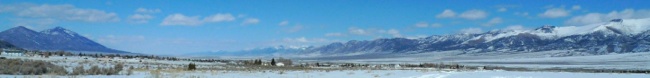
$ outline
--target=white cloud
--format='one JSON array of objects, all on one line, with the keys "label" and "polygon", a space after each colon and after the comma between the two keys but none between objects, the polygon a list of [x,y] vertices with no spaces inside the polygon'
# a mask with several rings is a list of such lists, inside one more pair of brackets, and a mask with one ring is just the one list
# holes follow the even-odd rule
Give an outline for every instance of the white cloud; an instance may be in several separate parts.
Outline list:
[{"label": "white cloud", "polygon": [[259,19],[255,18],[249,18],[245,19],[242,23],[242,25],[255,24],[257,24],[261,21]]},{"label": "white cloud", "polygon": [[430,24],[426,22],[419,22],[413,25],[416,27],[424,28],[427,27],[442,27],[442,24],[438,23],[434,23]]},{"label": "white cloud", "polygon": [[504,12],[508,10],[507,8],[500,8],[496,11],[500,12]]},{"label": "white cloud", "polygon": [[509,25],[511,26],[507,26],[507,27],[503,29],[506,30],[521,30],[526,29],[522,26],[524,25]]},{"label": "white cloud", "polygon": [[199,18],[199,16],[186,16],[182,14],[176,13],[178,14],[174,14],[170,15],[163,19],[163,22],[159,25],[168,25],[166,26],[173,25],[177,25],[192,26],[201,25],[202,23],[202,22]]},{"label": "white cloud", "polygon": [[369,34],[368,30],[358,28],[354,27],[350,27],[349,29],[348,27],[348,31],[352,34],[359,35],[369,35],[370,33]]},{"label": "white cloud", "polygon": [[139,8],[135,10],[136,13],[132,15],[129,16],[127,20],[130,23],[140,23],[140,24],[144,23],[148,23],[150,19],[156,18],[150,14],[157,13],[158,13],[162,10],[158,9],[149,9],[143,8]]},{"label": "white cloud", "polygon": [[419,22],[414,25],[417,27],[428,27],[430,25],[426,22]]},{"label": "white cloud", "polygon": [[626,10],[618,11],[613,11],[609,13],[605,14],[601,13],[590,13],[583,15],[575,16],[565,22],[565,24],[570,25],[584,25],[598,23],[602,22],[606,22],[612,19],[633,19],[646,18],[650,18],[650,10],[644,9],[640,10],[628,9],[624,9]]},{"label": "white cloud", "polygon": [[345,36],[345,34],[341,33],[326,33],[325,36],[330,37],[338,37]]},{"label": "white cloud", "polygon": [[304,37],[299,37],[301,38],[290,39],[286,39],[284,40],[290,41],[303,42],[308,42],[308,40]]},{"label": "white cloud", "polygon": [[439,23],[434,23],[429,26],[433,27],[442,27],[443,25]]},{"label": "white cloud", "polygon": [[373,28],[363,29],[354,27],[350,27],[348,30],[349,34],[353,35],[366,36],[383,37],[387,35],[389,36],[396,37],[403,37],[399,30],[395,29],[390,29],[386,30],[382,29],[371,29]]},{"label": "white cloud", "polygon": [[581,6],[577,5],[573,5],[575,6],[572,6],[572,10],[577,10],[581,9]]},{"label": "white cloud", "polygon": [[149,13],[147,14],[154,13],[158,13],[162,11],[159,9],[150,9],[142,8],[138,8],[138,10],[137,8],[135,12],[138,13]]},{"label": "white cloud", "polygon": [[148,23],[148,21],[154,18],[153,16],[146,14],[136,14],[132,15],[128,17],[128,21],[132,23]]},{"label": "white cloud", "polygon": [[446,9],[440,14],[436,15],[436,18],[451,18],[456,16],[456,14],[453,10],[447,9]]},{"label": "white cloud", "polygon": [[[201,25],[205,23],[211,23],[224,22],[228,22],[236,20],[236,19],[232,14],[226,13],[219,13],[203,18],[203,20],[199,19],[202,17],[198,16],[186,16],[182,14],[178,13],[174,14],[173,14],[166,17],[161,24],[162,25],[177,25],[192,26]],[[256,23],[260,21],[259,20],[255,18],[250,18],[244,21],[247,25],[248,23],[252,24],[258,24]]]},{"label": "white cloud", "polygon": [[281,22],[277,25],[281,26],[285,26],[289,24],[289,21],[285,21],[287,20]]},{"label": "white cloud", "polygon": [[398,30],[394,29],[390,29],[385,33],[392,35],[394,37],[402,37],[402,36]]},{"label": "white cloud", "polygon": [[414,36],[409,36],[404,38],[411,39],[417,39],[429,37],[426,35],[416,35]]},{"label": "white cloud", "polygon": [[308,40],[308,39],[304,37],[301,37],[297,38],[284,38],[283,41],[286,42],[304,42],[302,43],[306,42],[310,42],[312,40]]},{"label": "white cloud", "polygon": [[503,20],[501,18],[497,17],[492,19],[486,23],[482,24],[482,26],[491,26],[502,23]]},{"label": "white cloud", "polygon": [[486,18],[488,14],[484,11],[482,10],[472,9],[474,10],[469,10],[464,12],[459,15],[459,17],[466,19],[473,20],[481,19]]},{"label": "white cloud", "polygon": [[115,22],[120,20],[116,13],[110,12],[106,12],[102,10],[92,9],[88,9],[78,8],[72,5],[65,4],[63,5],[51,5],[45,4],[41,5],[27,4],[16,4],[14,5],[0,5],[0,12],[6,12],[17,15],[17,16],[22,17],[35,18],[52,19],[72,21],[95,22]]},{"label": "white cloud", "polygon": [[230,21],[234,21],[236,19],[232,14],[224,13],[217,13],[219,14],[215,14],[204,18],[204,21],[207,22],[221,22]]},{"label": "white cloud", "polygon": [[459,32],[459,33],[464,34],[472,34],[483,33],[483,30],[480,28],[467,28],[465,29],[461,29]]},{"label": "white cloud", "polygon": [[545,12],[538,15],[539,16],[545,18],[556,18],[568,16],[570,13],[571,12],[562,8],[551,8],[545,11]]}]

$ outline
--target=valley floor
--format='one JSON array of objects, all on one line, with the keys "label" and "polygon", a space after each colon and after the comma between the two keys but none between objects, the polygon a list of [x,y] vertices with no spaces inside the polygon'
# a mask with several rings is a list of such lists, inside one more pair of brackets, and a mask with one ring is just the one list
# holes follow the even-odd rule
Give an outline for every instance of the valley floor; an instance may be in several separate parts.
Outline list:
[{"label": "valley floor", "polygon": [[222,71],[216,70],[208,71],[210,70],[202,71],[162,71],[150,70],[148,71],[138,71],[131,75],[93,75],[71,76],[61,76],[39,75],[20,76],[12,75],[0,75],[0,78],[9,78],[36,77],[41,78],[56,77],[60,77],[64,78],[68,77],[79,78],[161,78],[159,77],[166,78],[339,78],[343,77],[348,78],[650,78],[650,74],[632,74],[610,73],[585,73],[563,72],[526,72],[504,71],[494,70],[472,71],[439,71],[417,70],[347,70],[325,71],[307,70],[309,71]]},{"label": "valley floor", "polygon": [[[101,68],[110,68],[116,64],[125,64],[124,70],[118,73],[120,75],[0,75],[0,78],[51,78],[49,77],[58,78],[338,78],[342,77],[349,78],[650,78],[650,74],[644,73],[598,73],[576,72],[533,71],[516,71],[492,70],[467,70],[423,68],[411,69],[359,69],[341,68],[327,69],[313,68],[305,69],[288,67],[290,69],[269,67],[251,67],[235,65],[229,63],[215,62],[168,61],[164,60],[140,59],[118,59],[96,58],[73,56],[54,56],[49,58],[35,57],[7,57],[10,59],[41,60],[50,62],[56,65],[64,67],[66,71],[72,72],[75,67],[83,66],[85,70],[92,66],[97,66]],[[401,64],[410,63],[414,64],[421,63],[457,63],[465,65],[489,65],[511,67],[544,68],[582,68],[605,69],[641,69],[645,70],[650,69],[650,52],[638,53],[619,54],[588,56],[556,57],[544,56],[554,54],[563,53],[560,50],[555,52],[543,52],[510,54],[506,55],[498,54],[491,56],[484,56],[462,55],[451,57],[445,55],[454,55],[459,52],[444,52],[423,54],[403,55],[404,56],[414,56],[412,57],[396,57],[376,59],[346,59],[341,61],[333,60],[324,60],[334,62],[352,62],[362,64],[384,63],[393,64]],[[188,63],[196,63],[199,70],[185,70]],[[133,71],[129,74],[127,71]]]},{"label": "valley floor", "polygon": [[342,59],[340,58],[353,57],[370,57],[368,56],[357,56],[335,57],[338,59],[325,59],[325,61],[347,62],[354,63],[386,64],[405,64],[434,63],[453,63],[465,65],[488,66],[524,67],[527,68],[574,68],[597,69],[620,69],[643,70],[650,70],[650,52],[629,53],[600,55],[579,55],[584,53],[577,52],[559,51],[533,52],[501,52],[479,53],[466,53],[459,51],[447,51],[443,52],[416,53],[412,54],[388,55],[384,56],[378,55],[372,55],[372,57],[379,57],[377,58],[364,58],[360,59],[356,58],[350,59]]}]

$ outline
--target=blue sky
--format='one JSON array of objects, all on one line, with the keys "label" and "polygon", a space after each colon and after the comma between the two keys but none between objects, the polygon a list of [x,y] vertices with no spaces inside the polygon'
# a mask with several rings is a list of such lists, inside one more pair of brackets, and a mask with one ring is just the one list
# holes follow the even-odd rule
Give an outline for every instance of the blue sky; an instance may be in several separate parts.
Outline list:
[{"label": "blue sky", "polygon": [[524,1],[502,0],[412,0],[408,1],[396,0],[192,0],[188,1],[176,0],[112,0],[108,1],[96,0],[55,0],[51,1],[33,0],[3,0],[0,4],[0,22],[0,30],[5,30],[17,26],[24,26],[38,31],[59,26],[74,31],[111,48],[139,53],[176,54],[182,53],[224,50],[237,50],[284,45],[289,46],[297,46],[322,45],[334,42],[344,42],[350,40],[367,40],[398,37],[409,38],[419,38],[434,35],[440,35],[462,33],[476,33],[499,29],[530,29],[544,25],[555,25],[559,26],[574,25],[582,25],[605,21],[615,18],[650,18],[648,0],[602,0],[596,1],[588,0],[558,1],[541,0],[537,1],[529,0]]}]

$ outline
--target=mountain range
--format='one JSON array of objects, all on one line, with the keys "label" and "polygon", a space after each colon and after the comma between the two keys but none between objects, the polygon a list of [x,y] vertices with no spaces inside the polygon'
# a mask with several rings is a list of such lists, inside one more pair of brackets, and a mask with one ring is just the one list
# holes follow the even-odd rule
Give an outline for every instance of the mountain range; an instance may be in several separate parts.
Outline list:
[{"label": "mountain range", "polygon": [[19,26],[0,32],[0,40],[5,41],[14,45],[17,47],[22,48],[28,50],[36,50],[55,51],[62,50],[67,51],[90,52],[116,53],[129,53],[127,52],[108,48],[85,37],[78,34],[74,32],[61,27],[57,27],[50,29],[44,30],[40,32],[35,31],[22,26]]},{"label": "mountain range", "polygon": [[650,51],[650,19],[615,19],[609,22],[580,26],[565,26],[561,27],[553,26],[544,26],[534,29],[498,30],[481,33],[462,33],[451,35],[435,35],[424,38],[415,39],[397,38],[391,38],[362,41],[353,40],[344,43],[338,42],[318,47],[307,49],[298,53],[302,55],[340,55],[361,54],[384,53],[416,53],[446,51],[462,51],[468,53],[495,52],[533,52],[557,50],[563,50],[577,52],[583,52],[597,55],[602,54],[619,53],[642,52],[646,52]]},{"label": "mountain range", "polygon": [[[508,29],[496,30],[480,33],[461,33],[449,35],[433,35],[428,37],[415,39],[399,38],[387,38],[371,40],[353,40],[345,42],[335,42],[330,44],[314,47],[306,47],[297,49],[285,48],[273,48],[273,47],[251,50],[247,50],[231,52],[222,51],[216,52],[203,52],[203,55],[263,55],[267,56],[290,55],[305,57],[347,56],[359,55],[388,54],[440,52],[445,51],[460,51],[466,54],[476,53],[499,52],[530,52],[553,51],[557,51],[578,52],[593,55],[598,55],[640,52],[650,52],[650,18],[645,19],[615,19],[609,22],[599,23],[581,26],[553,26],[547,25],[532,29]],[[240,52],[245,54],[235,54]]]}]

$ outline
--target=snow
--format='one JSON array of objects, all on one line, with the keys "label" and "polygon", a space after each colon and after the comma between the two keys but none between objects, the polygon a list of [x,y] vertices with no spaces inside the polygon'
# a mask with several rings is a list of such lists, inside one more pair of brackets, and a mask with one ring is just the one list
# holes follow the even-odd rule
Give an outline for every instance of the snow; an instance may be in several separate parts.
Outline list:
[{"label": "snow", "polygon": [[645,78],[650,77],[650,75],[646,74],[628,74],[606,73],[582,73],[560,72],[526,72],[504,71],[475,71],[473,72],[457,72],[441,73],[431,74],[414,77],[409,77],[412,78]]},{"label": "snow", "polygon": [[76,33],[69,30],[64,30],[64,32],[73,37],[77,34]]},{"label": "snow", "polygon": [[[553,51],[531,52],[511,52],[507,51],[501,52],[474,53],[468,54],[463,54],[467,52],[459,51],[426,52],[424,53],[406,54],[387,56],[382,56],[382,58],[353,59],[327,60],[333,62],[354,63],[377,64],[410,64],[433,63],[455,63],[464,65],[481,66],[496,66],[515,67],[538,68],[574,68],[597,69],[642,69],[646,70],[650,69],[650,52],[627,53],[619,54],[597,55],[591,55],[578,52],[572,52],[565,50],[555,50]],[[572,54],[575,56],[565,57],[562,56],[566,54]],[[311,60],[303,60],[307,62]]]},{"label": "snow", "polygon": [[[98,65],[102,68],[112,67],[115,62],[125,63],[127,67],[133,66],[137,69],[147,66],[147,69],[134,70],[134,74],[130,75],[92,75],[70,76],[31,75],[26,76],[8,75],[0,75],[0,78],[29,77],[56,77],[95,78],[153,78],[160,77],[183,78],[194,78],[198,77],[203,78],[335,78],[339,77],[354,78],[649,78],[650,74],[604,73],[557,72],[544,72],[540,71],[534,72],[487,70],[478,70],[474,71],[464,70],[444,70],[424,68],[422,69],[406,69],[384,70],[321,70],[317,69],[293,70],[266,70],[262,69],[244,70],[198,70],[190,71],[179,69],[172,69],[182,65],[190,63],[189,61],[171,61],[144,59],[112,59],[112,61],[104,61],[107,59],[101,59],[89,58],[74,56],[70,57],[60,56],[53,56],[49,58],[31,57],[7,57],[14,58],[41,60],[53,62],[56,65],[64,66],[69,71],[74,67],[82,65],[87,68],[93,65]],[[375,59],[345,60],[348,61],[381,61],[381,63],[389,63],[398,64],[410,63],[443,62],[448,63],[448,62],[464,64],[493,65],[512,67],[526,67],[537,68],[562,67],[610,68],[633,69],[647,69],[650,59],[650,52],[617,54],[593,56],[552,57],[547,56],[551,54],[563,53],[565,51],[557,51],[537,52],[513,54],[503,53],[488,53],[479,55],[492,55],[489,56],[456,55],[463,52],[457,51],[446,51],[444,52],[433,52],[408,55],[399,55],[404,57],[383,58]],[[535,62],[541,63],[548,62],[572,62],[576,64],[558,65],[536,64],[500,64],[478,63],[470,63],[473,62]],[[204,68],[222,68],[227,65],[222,63],[197,63],[199,69]],[[593,65],[588,63],[598,63]],[[608,62],[606,63],[599,63],[600,62]]]},{"label": "snow", "polygon": [[[498,39],[506,37],[513,36],[524,33],[528,33],[537,35],[541,37],[543,39],[554,39],[567,36],[576,35],[587,34],[599,31],[608,31],[610,30],[606,27],[609,27],[620,30],[623,34],[630,35],[638,34],[646,31],[650,30],[650,18],[646,18],[642,19],[624,19],[621,24],[621,22],[611,22],[597,23],[588,25],[580,26],[562,26],[554,28],[553,32],[551,33],[546,33],[533,30],[507,30],[506,32],[497,34],[495,35],[489,34],[485,34],[471,39],[471,40],[484,39],[488,42]],[[610,32],[613,33],[615,32]]]},{"label": "snow", "polygon": [[650,77],[650,74],[631,74],[609,73],[583,73],[561,72],[528,72],[506,71],[493,70],[475,71],[440,71],[418,70],[333,70],[329,71],[319,70],[290,71],[272,70],[262,70],[258,71],[159,71],[142,71],[136,72],[132,75],[94,75],[72,76],[60,76],[38,75],[19,76],[11,75],[0,75],[0,78],[27,77],[64,77],[87,78],[142,78],[161,77],[184,78],[338,78],[342,77],[349,78],[646,78]]},{"label": "snow", "polygon": [[68,35],[72,37],[74,37],[78,34],[74,32],[63,28],[61,27],[56,27],[52,29],[45,30],[41,33],[43,33],[51,35],[58,35],[62,34],[64,35]]}]

